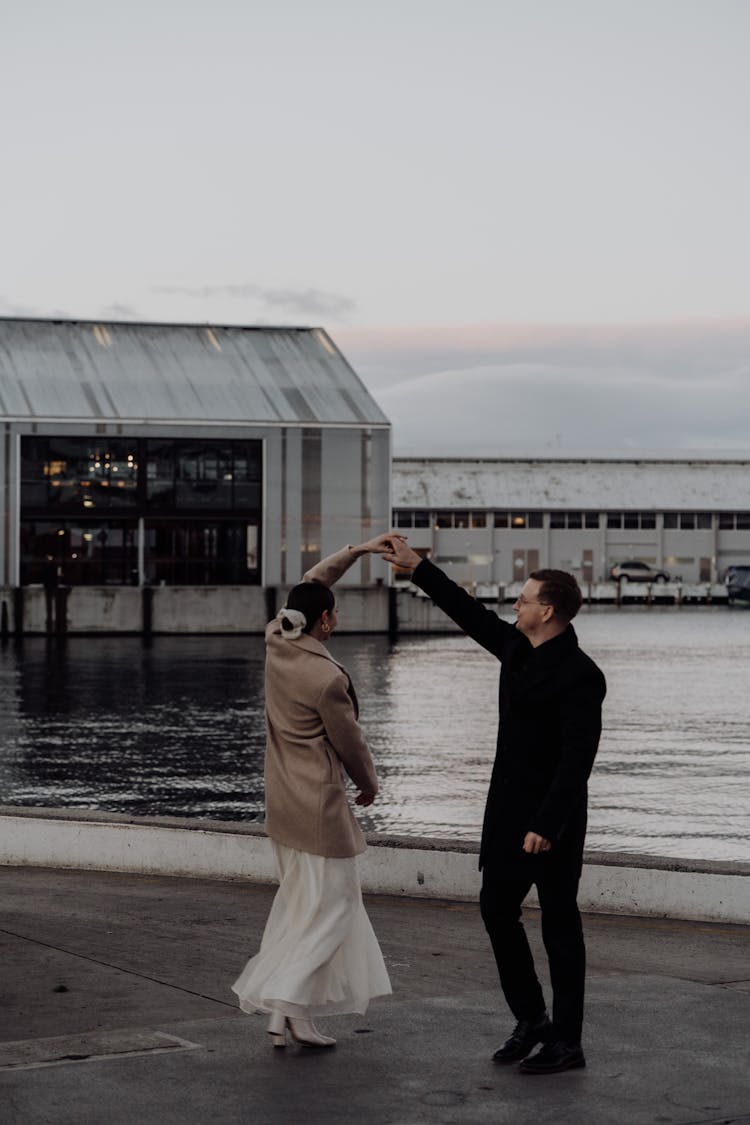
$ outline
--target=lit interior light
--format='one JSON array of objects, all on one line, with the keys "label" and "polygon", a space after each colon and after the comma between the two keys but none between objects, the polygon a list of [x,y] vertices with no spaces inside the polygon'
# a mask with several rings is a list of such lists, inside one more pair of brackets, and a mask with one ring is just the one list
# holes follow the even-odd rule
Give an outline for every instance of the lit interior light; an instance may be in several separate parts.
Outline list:
[{"label": "lit interior light", "polygon": [[88,498],[86,498],[83,502],[83,506],[89,508],[93,507],[94,505],[94,501]]},{"label": "lit interior light", "polygon": [[58,529],[57,533],[59,537],[60,536],[64,536],[65,532],[64,529]]},{"label": "lit interior light", "polygon": [[92,541],[93,537],[92,533],[88,532],[84,532],[86,533],[83,533],[83,539],[88,542]]},{"label": "lit interior light", "polygon": [[77,553],[73,553],[71,556],[72,559],[77,559],[78,556]]}]

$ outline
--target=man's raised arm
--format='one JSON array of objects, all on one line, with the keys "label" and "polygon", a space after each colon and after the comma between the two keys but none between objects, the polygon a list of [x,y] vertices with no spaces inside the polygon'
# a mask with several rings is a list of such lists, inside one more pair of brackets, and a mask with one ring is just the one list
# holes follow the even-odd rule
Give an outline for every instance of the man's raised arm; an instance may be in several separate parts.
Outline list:
[{"label": "man's raised arm", "polygon": [[439,608],[455,621],[463,631],[498,658],[503,659],[507,643],[516,635],[514,627],[499,618],[497,614],[487,608],[454,582],[441,570],[409,547],[403,537],[394,533],[391,550],[382,554],[385,560],[401,571],[412,571],[411,580],[424,591]]}]

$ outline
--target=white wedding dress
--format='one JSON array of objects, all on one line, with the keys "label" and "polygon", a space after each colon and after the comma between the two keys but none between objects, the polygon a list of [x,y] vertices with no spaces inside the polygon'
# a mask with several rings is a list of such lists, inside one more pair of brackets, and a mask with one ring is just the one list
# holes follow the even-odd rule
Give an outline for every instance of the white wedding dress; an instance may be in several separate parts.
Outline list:
[{"label": "white wedding dress", "polygon": [[329,858],[291,849],[272,840],[280,882],[266,925],[258,954],[251,958],[232,987],[244,1012],[280,1012],[287,1016],[304,1018],[341,1013],[365,1013],[370,999],[393,991],[380,949],[363,904],[356,858]]}]

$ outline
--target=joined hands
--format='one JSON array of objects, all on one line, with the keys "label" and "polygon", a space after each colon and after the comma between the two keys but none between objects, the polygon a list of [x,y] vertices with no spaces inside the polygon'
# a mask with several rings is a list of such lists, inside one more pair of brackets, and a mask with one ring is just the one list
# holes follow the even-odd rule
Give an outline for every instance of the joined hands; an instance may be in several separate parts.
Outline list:
[{"label": "joined hands", "polygon": [[392,531],[375,537],[353,549],[358,553],[368,553],[379,554],[385,561],[398,569],[413,571],[422,562],[422,557],[408,546],[405,535]]}]

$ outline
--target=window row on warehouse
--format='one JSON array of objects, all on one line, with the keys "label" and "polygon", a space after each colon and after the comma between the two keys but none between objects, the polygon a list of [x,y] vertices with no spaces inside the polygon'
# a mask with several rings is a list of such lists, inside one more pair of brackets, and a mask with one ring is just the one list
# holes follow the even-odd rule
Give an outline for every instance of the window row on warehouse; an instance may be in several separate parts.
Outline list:
[{"label": "window row on warehouse", "polygon": [[[750,530],[750,512],[721,512],[714,514],[710,512],[682,511],[677,512],[615,511],[600,512],[596,511],[525,511],[449,510],[428,511],[423,509],[395,509],[394,514],[394,526],[400,528],[468,529],[493,527],[518,529],[531,528],[571,529],[654,530],[660,525],[667,530],[713,530],[715,526],[722,530]],[[545,514],[549,521],[545,525]]]}]

